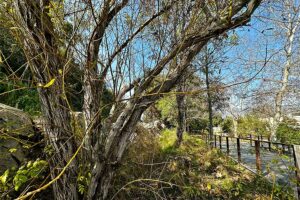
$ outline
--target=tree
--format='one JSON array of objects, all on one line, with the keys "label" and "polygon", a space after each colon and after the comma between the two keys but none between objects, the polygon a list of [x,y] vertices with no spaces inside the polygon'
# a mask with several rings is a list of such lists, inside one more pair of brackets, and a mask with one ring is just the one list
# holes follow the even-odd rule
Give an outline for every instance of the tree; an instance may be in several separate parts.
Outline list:
[{"label": "tree", "polygon": [[257,135],[257,136],[261,135],[268,136],[270,135],[270,130],[268,122],[265,120],[261,119],[257,116],[249,114],[248,114],[243,117],[240,117],[238,120],[238,125],[237,130],[238,128],[238,134],[241,135],[248,136],[249,134],[253,135]]},{"label": "tree", "polygon": [[[154,7],[143,13],[139,12],[145,5],[127,0],[104,0],[100,2],[84,1],[75,3],[45,0],[35,1],[25,0],[1,1],[1,23],[5,23],[11,30],[23,49],[30,67],[35,82],[38,89],[42,112],[45,118],[45,133],[48,139],[48,144],[54,149],[54,154],[50,158],[51,176],[55,199],[80,199],[77,191],[76,180],[80,166],[82,171],[90,172],[89,184],[84,194],[84,199],[107,199],[113,178],[142,113],[165,93],[169,92],[180,80],[192,61],[198,53],[209,40],[220,35],[229,30],[248,23],[252,14],[262,1],[258,0],[216,1],[210,4],[203,1],[179,1],[171,4],[167,1],[154,1]],[[65,76],[74,66],[70,64],[75,58],[83,71],[83,88],[84,94],[83,111],[85,126],[82,143],[78,146],[73,136],[72,117],[72,111],[64,88],[65,84]],[[178,4],[184,4],[183,8],[188,10],[189,16],[184,29],[184,36],[174,45],[162,45],[169,42],[168,38],[162,37],[170,31],[168,24],[168,18],[172,18],[173,5]],[[100,114],[101,110],[105,106],[101,102],[105,85],[113,85],[113,97],[111,104],[110,115],[106,118],[102,118]],[[66,32],[62,27],[66,21],[70,21],[73,25],[72,37],[68,39]],[[167,71],[166,80],[153,85],[156,76]],[[183,56],[179,64],[171,70],[170,63],[177,56]],[[141,59],[146,52],[152,55],[147,61]],[[25,198],[41,190],[35,190],[19,198]],[[144,51],[135,54],[133,46]],[[139,65],[138,70],[132,67],[134,62]],[[125,94],[131,98],[124,101]]]},{"label": "tree", "polygon": [[[281,17],[283,17],[283,21],[276,22],[278,26],[283,30],[284,34],[284,56],[285,61],[283,66],[282,71],[280,82],[280,88],[277,90],[275,100],[275,113],[273,122],[271,128],[271,139],[276,141],[276,131],[279,125],[282,120],[282,106],[285,94],[287,93],[290,74],[290,72],[295,65],[295,61],[293,57],[294,52],[295,40],[296,34],[299,29],[300,21],[300,6],[294,0],[289,0],[284,2],[279,2],[279,5],[282,9],[281,13]],[[276,10],[274,14],[278,12]]]}]

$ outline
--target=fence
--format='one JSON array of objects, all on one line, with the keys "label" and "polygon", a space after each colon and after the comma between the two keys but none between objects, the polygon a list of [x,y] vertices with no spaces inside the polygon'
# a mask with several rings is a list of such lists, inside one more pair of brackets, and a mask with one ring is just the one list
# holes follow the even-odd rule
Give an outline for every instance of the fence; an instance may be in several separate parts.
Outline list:
[{"label": "fence", "polygon": [[[295,174],[297,182],[296,188],[297,186],[298,199],[300,199],[300,184],[299,186],[300,180],[300,145],[294,145],[281,143],[277,142],[273,142],[268,138],[265,139],[263,136],[256,136],[250,135],[247,137],[232,137],[221,135],[214,135],[213,140],[211,144],[213,144],[216,149],[217,147],[221,149],[226,148],[226,152],[229,156],[230,151],[231,151],[230,147],[231,145],[229,141],[229,140],[234,141],[235,141],[236,145],[236,149],[237,161],[240,163],[242,159],[241,146],[241,140],[245,141],[249,141],[250,147],[254,147],[255,153],[255,159],[256,169],[259,174],[262,170],[262,163],[261,150],[262,148],[268,151],[273,152],[280,150],[279,151],[284,154],[290,155],[293,159],[295,167]],[[205,139],[208,143],[208,137],[207,134]],[[226,146],[222,146],[225,141]],[[223,143],[223,139],[225,140]],[[218,143],[219,145],[216,144]]]}]

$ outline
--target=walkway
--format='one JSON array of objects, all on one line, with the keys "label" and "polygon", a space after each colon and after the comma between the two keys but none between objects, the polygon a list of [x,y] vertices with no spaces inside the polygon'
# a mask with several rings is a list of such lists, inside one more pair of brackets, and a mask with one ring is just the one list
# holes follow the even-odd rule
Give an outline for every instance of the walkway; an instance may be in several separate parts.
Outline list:
[{"label": "walkway", "polygon": [[[285,149],[285,153],[280,153],[280,150],[276,151],[277,150],[268,151],[268,143],[262,142],[260,150],[261,164],[261,175],[267,177],[271,182],[275,179],[276,182],[282,185],[297,189],[295,182],[296,182],[294,162],[293,153],[292,155],[293,150],[291,148],[289,154],[287,146]],[[245,165],[249,169],[254,172],[257,172],[256,165],[256,156],[254,144],[254,140],[251,146],[249,140],[240,139],[241,163]],[[238,161],[237,144],[237,138],[229,138],[229,156]],[[222,147],[221,152],[227,153],[226,139],[222,136]],[[217,142],[216,144],[217,148],[220,148],[219,138],[217,135]]]}]

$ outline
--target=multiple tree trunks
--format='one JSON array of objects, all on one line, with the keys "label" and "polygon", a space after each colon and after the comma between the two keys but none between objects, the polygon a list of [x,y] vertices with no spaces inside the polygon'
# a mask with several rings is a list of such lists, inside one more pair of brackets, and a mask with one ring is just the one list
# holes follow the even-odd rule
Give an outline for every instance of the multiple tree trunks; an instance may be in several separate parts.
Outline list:
[{"label": "multiple tree trunks", "polygon": [[[214,17],[206,9],[207,19],[203,28],[199,29],[192,19],[187,26],[192,27],[198,31],[185,35],[149,72],[137,84],[133,98],[122,105],[116,101],[107,119],[101,119],[100,112],[101,108],[100,101],[108,70],[111,66],[115,56],[123,50],[131,40],[153,20],[171,8],[171,5],[164,8],[139,27],[123,44],[116,48],[115,53],[108,59],[108,63],[98,66],[99,56],[99,49],[105,33],[113,18],[128,4],[128,0],[113,1],[107,0],[103,1],[102,7],[99,16],[93,16],[96,22],[92,28],[88,46],[86,52],[86,62],[81,66],[84,70],[84,100],[83,111],[85,123],[85,131],[81,153],[73,157],[77,149],[82,147],[75,142],[74,131],[71,121],[70,108],[64,89],[64,76],[60,73],[68,64],[70,59],[67,52],[63,57],[59,52],[60,36],[56,34],[53,22],[48,14],[51,7],[51,2],[47,0],[34,1],[24,0],[16,0],[14,4],[15,12],[14,21],[20,32],[18,34],[35,80],[39,86],[38,90],[45,122],[45,131],[48,143],[53,148],[53,154],[49,157],[52,179],[59,177],[53,184],[55,199],[60,200],[74,200],[79,199],[77,187],[77,178],[79,165],[91,173],[91,179],[84,198],[89,200],[94,199],[107,199],[113,178],[123,156],[124,152],[130,143],[130,139],[143,112],[151,105],[161,97],[160,93],[167,93],[176,85],[201,49],[212,38],[220,36],[226,31],[246,24],[250,19],[251,15],[261,2],[260,0],[238,0],[230,4],[231,12],[229,16],[223,17]],[[157,84],[153,89],[153,81],[179,53],[184,55],[179,65],[168,74],[165,82]],[[228,5],[222,1],[218,1],[224,10],[228,9]],[[195,6],[205,6],[199,1]],[[88,6],[93,8],[93,4],[87,2]],[[51,82],[50,87],[44,87]],[[194,10],[199,12],[199,7]],[[202,16],[199,20],[205,20]]]}]

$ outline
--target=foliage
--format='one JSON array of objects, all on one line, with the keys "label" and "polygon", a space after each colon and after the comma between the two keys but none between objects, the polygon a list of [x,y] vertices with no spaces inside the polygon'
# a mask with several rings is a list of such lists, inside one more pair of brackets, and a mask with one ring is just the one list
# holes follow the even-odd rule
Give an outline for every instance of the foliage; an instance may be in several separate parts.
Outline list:
[{"label": "foliage", "polygon": [[[255,176],[247,171],[215,149],[209,151],[204,141],[195,136],[185,134],[182,145],[178,148],[174,146],[176,139],[176,129],[167,129],[162,131],[161,135],[154,135],[144,130],[140,129],[137,140],[130,146],[129,151],[125,158],[125,162],[118,172],[118,179],[114,184],[114,192],[112,193],[115,199],[129,199],[133,197],[137,199],[152,199],[166,197],[173,199],[270,199],[272,194],[272,184],[265,180]],[[287,199],[288,194],[285,193],[280,186],[275,185],[273,197],[276,199]]]},{"label": "foliage", "polygon": [[[24,73],[25,69],[26,66],[24,64],[26,63],[26,59],[23,53],[23,51],[11,35],[8,29],[4,28],[0,26],[0,53],[2,62],[0,62],[0,72],[9,75],[13,72],[18,76],[22,75]],[[26,75],[28,78],[29,74],[27,71]]]},{"label": "foliage", "polygon": [[[37,185],[37,186],[44,180],[45,176],[48,171],[48,163],[44,160],[42,160],[38,159],[34,161],[30,161],[23,165],[18,169],[7,169],[0,177],[0,194],[5,194],[6,192],[5,198],[10,199],[14,197],[17,197],[22,190],[23,189],[27,186],[28,186],[28,183],[33,184],[39,183]],[[10,190],[13,186],[14,190]]]},{"label": "foliage", "polygon": [[[199,132],[203,133],[209,129],[209,121],[208,117],[204,118],[198,118],[200,119],[193,118],[189,123],[189,131],[194,132]],[[224,123],[229,123],[223,120],[221,115],[217,114],[214,116],[213,117],[213,127],[215,127],[222,126],[223,128]]]},{"label": "foliage", "polygon": [[19,168],[19,169],[14,177],[13,182],[15,190],[18,191],[22,185],[24,185],[27,181],[31,179],[38,178],[40,174],[44,171],[45,171],[47,164],[47,162],[43,160],[37,160],[33,162],[31,161],[30,161],[25,165]]},{"label": "foliage", "polygon": [[[16,82],[8,81],[4,83],[0,83],[0,90],[1,98],[0,102],[8,105],[14,107],[16,107],[20,109],[33,115],[38,115],[40,112],[40,104],[38,95],[36,89],[27,89],[28,85],[18,81],[19,82]],[[25,89],[19,90],[14,90],[17,88],[23,88],[21,87],[25,87]],[[10,92],[6,94],[2,94],[6,92]],[[0,78],[4,77],[3,76],[2,77],[0,73]]]},{"label": "foliage", "polygon": [[229,134],[233,132],[233,119],[229,117],[226,117],[223,121],[221,125],[222,127],[223,132],[225,133],[229,133]]},{"label": "foliage", "polygon": [[269,136],[270,132],[269,131],[269,124],[258,117],[253,115],[247,115],[238,119],[238,126],[237,130],[239,135],[250,135],[248,134],[256,135],[260,135]]},{"label": "foliage", "polygon": [[288,122],[284,122],[280,123],[276,131],[276,135],[278,140],[283,143],[296,144],[300,144],[300,129]]},{"label": "foliage", "polygon": [[[0,55],[2,58],[2,62],[0,62],[0,93],[1,94],[0,102],[11,106],[19,108],[31,114],[38,114],[40,110],[40,106],[38,96],[36,89],[32,89],[30,84],[31,78],[28,70],[26,70],[27,66],[25,57],[22,50],[13,38],[8,30],[0,27]],[[19,77],[21,78],[26,81],[21,81]],[[26,88],[24,89],[18,90],[18,88]],[[6,92],[9,93],[2,94]]]},{"label": "foliage", "polygon": [[176,125],[177,110],[176,107],[176,99],[175,95],[169,95],[162,98],[158,101],[157,100],[156,106],[161,113],[161,116],[163,120],[170,122],[173,126]]},{"label": "foliage", "polygon": [[223,120],[221,115],[219,114],[217,114],[213,116],[213,126],[216,127],[220,126],[222,124]]},{"label": "foliage", "polygon": [[192,132],[199,132],[199,130],[202,134],[203,133],[208,130],[208,128],[209,120],[205,118],[201,119],[203,118],[198,119],[196,118],[192,118],[194,119],[190,120],[189,127],[189,131]]}]

